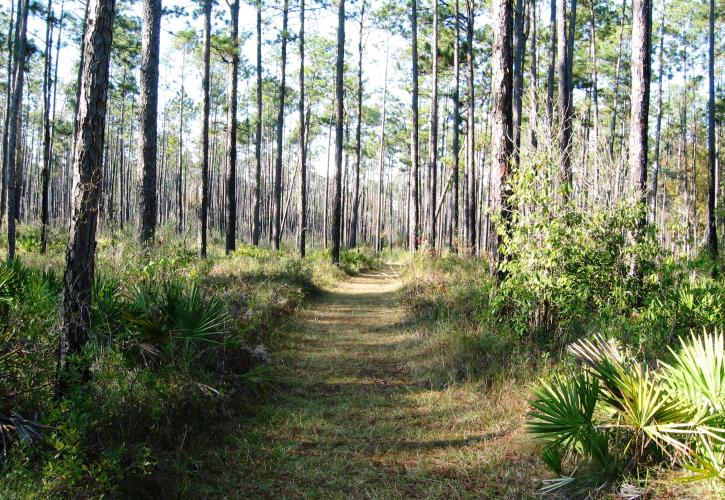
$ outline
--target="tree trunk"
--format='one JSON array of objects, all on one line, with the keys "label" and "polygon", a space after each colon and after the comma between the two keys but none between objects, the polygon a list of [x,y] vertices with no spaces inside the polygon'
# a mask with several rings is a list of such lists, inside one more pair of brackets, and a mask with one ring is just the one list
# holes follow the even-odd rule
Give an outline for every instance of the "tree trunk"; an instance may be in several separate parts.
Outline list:
[{"label": "tree trunk", "polygon": [[531,111],[531,116],[529,120],[530,125],[530,138],[532,147],[534,151],[538,148],[538,141],[537,134],[539,106],[538,93],[538,36],[538,25],[536,4],[536,0],[529,0],[529,6],[530,12],[529,19],[531,35],[531,57],[530,70],[531,76],[530,81]]},{"label": "tree trunk", "polygon": [[338,12],[337,47],[336,72],[336,115],[335,162],[334,194],[333,199],[331,236],[332,244],[332,251],[331,256],[333,264],[338,264],[340,259],[341,234],[342,186],[342,172],[344,109],[344,55],[345,33],[345,0],[340,0]]},{"label": "tree trunk", "polygon": [[492,22],[493,27],[492,80],[492,98],[493,102],[492,117],[492,162],[491,167],[493,187],[493,212],[500,217],[498,230],[489,238],[492,251],[492,270],[500,280],[504,275],[501,265],[505,257],[503,253],[503,233],[507,234],[510,230],[511,210],[509,199],[511,194],[510,175],[513,150],[512,89],[513,85],[512,14],[512,0],[495,0],[493,4]]},{"label": "tree trunk", "polygon": [[257,37],[256,56],[256,72],[257,80],[256,96],[257,110],[255,148],[255,167],[254,190],[252,233],[252,244],[258,246],[260,241],[261,231],[260,206],[261,204],[261,185],[262,159],[261,154],[262,132],[262,89],[263,85],[262,76],[262,32],[261,28],[262,24],[262,0],[256,0],[256,11],[257,15],[256,22]]},{"label": "tree trunk", "polygon": [[476,255],[478,249],[476,231],[477,226],[475,158],[475,98],[474,75],[473,45],[474,23],[474,0],[466,0],[468,21],[467,26],[467,109],[466,162],[466,186],[467,194],[466,198],[467,244],[472,254]]},{"label": "tree trunk", "polygon": [[[84,66],[85,51],[83,45],[85,41],[84,36],[88,23],[90,12],[90,1],[86,0],[85,5],[84,16],[82,24],[82,34],[80,52],[80,58],[76,76],[76,83],[74,109],[74,117],[73,140],[72,147],[75,147],[76,142],[75,138],[78,131],[78,110],[81,97],[80,95],[81,87],[82,70]],[[75,158],[75,151],[71,150],[71,158]],[[70,201],[70,192],[68,203],[72,202]],[[70,209],[70,206],[66,207]]]},{"label": "tree trunk", "polygon": [[[78,132],[75,138],[74,157],[74,185],[63,288],[63,310],[59,357],[60,374],[58,388],[61,393],[79,376],[81,381],[89,377],[89,367],[81,362],[77,365],[69,356],[79,355],[89,338],[91,326],[91,301],[94,278],[97,218],[101,183],[109,67],[112,42],[115,0],[88,0],[89,21],[85,30],[83,47],[85,51],[81,82],[81,100],[78,107]],[[68,370],[70,362],[76,367],[75,373]]]},{"label": "tree trunk", "polygon": [[525,55],[526,41],[528,34],[524,29],[525,23],[525,19],[524,0],[516,0],[514,22],[514,36],[513,41],[514,49],[513,74],[513,141],[514,147],[513,166],[514,170],[518,167],[520,155],[519,151],[521,142],[522,108],[523,86],[524,60]]},{"label": "tree trunk", "polygon": [[201,183],[199,218],[198,256],[205,259],[207,253],[207,235],[209,192],[209,125],[210,103],[210,61],[211,27],[212,0],[205,0],[203,5],[205,22],[204,33],[202,93],[203,91],[202,120]]},{"label": "tree trunk", "polygon": [[591,39],[590,43],[592,71],[592,97],[594,113],[593,122],[593,144],[594,178],[594,188],[595,196],[599,196],[599,181],[600,177],[599,162],[599,122],[598,85],[598,75],[597,50],[596,33],[595,10],[596,0],[591,0],[590,15],[591,13],[590,28],[590,33]]},{"label": "tree trunk", "polygon": [[157,127],[160,27],[162,4],[162,0],[143,0],[143,22],[140,75],[139,148],[138,179],[137,185],[138,193],[138,235],[140,243],[146,245],[153,244],[156,224],[157,206],[157,194],[156,190],[157,178]]},{"label": "tree trunk", "polygon": [[714,47],[715,43],[714,38],[715,34],[715,7],[714,0],[709,0],[709,37],[708,54],[708,245],[711,258],[713,262],[713,276],[716,277],[718,273],[718,247],[716,217],[716,160],[715,137],[715,101],[714,72],[715,56]]},{"label": "tree trunk", "polygon": [[6,184],[7,188],[8,244],[7,259],[12,262],[15,258],[16,234],[17,205],[16,198],[17,194],[16,187],[16,167],[22,160],[21,152],[18,142],[18,126],[20,118],[24,83],[24,64],[27,36],[27,24],[29,5],[29,0],[24,0],[19,8],[18,27],[15,48],[14,62],[15,72],[12,97],[9,114],[8,149],[6,171],[7,179]]},{"label": "tree trunk", "polygon": [[300,179],[299,213],[298,236],[298,245],[300,257],[304,259],[306,251],[307,217],[307,165],[306,161],[307,145],[307,132],[305,124],[305,11],[305,0],[300,0],[300,23],[299,42],[300,60],[299,83],[300,90],[298,107],[299,115],[300,138],[299,141],[300,168],[301,172]]},{"label": "tree trunk", "polygon": [[[59,57],[62,39],[63,25],[65,9],[65,1],[61,0],[61,6],[59,20],[58,37],[56,38],[55,57],[52,81],[52,107],[51,128],[50,157],[53,158],[54,147],[57,136],[56,124],[57,106],[58,75]],[[55,200],[48,201],[53,210],[53,214],[58,218],[59,210],[59,203],[57,202],[58,196],[56,195]],[[0,213],[0,221],[2,217]],[[56,192],[59,190],[56,187]],[[0,206],[0,211],[3,209]]]},{"label": "tree trunk", "polygon": [[184,189],[183,166],[183,153],[184,121],[184,103],[185,99],[184,82],[184,76],[186,53],[185,47],[182,52],[181,73],[181,83],[179,109],[179,138],[177,170],[177,200],[178,204],[177,208],[178,212],[177,231],[179,235],[183,234],[184,224]]},{"label": "tree trunk", "polygon": [[619,90],[621,64],[622,52],[623,48],[624,30],[627,0],[622,0],[622,4],[620,26],[620,33],[615,72],[614,87],[614,101],[612,111],[612,115],[609,142],[609,152],[610,160],[614,161],[614,145],[618,110]]},{"label": "tree trunk", "polygon": [[436,216],[435,209],[437,205],[437,177],[438,155],[438,43],[439,21],[439,9],[438,0],[433,0],[433,39],[431,48],[432,66],[432,80],[429,143],[429,154],[426,210],[427,214],[426,223],[426,245],[435,253],[436,245]]},{"label": "tree trunk", "polygon": [[281,75],[279,91],[279,105],[277,118],[276,155],[274,174],[272,218],[272,238],[273,248],[276,250],[280,248],[281,234],[282,173],[284,122],[284,113],[286,89],[286,72],[287,50],[289,0],[284,0],[283,9],[282,39],[281,48]]},{"label": "tree trunk", "polygon": [[663,1],[662,21],[661,22],[660,33],[658,73],[657,110],[655,136],[655,148],[654,165],[652,181],[652,222],[656,224],[657,216],[657,207],[658,179],[660,167],[660,152],[661,130],[663,107],[663,76],[664,62],[663,55],[665,32],[665,19],[666,7]]},{"label": "tree trunk", "polygon": [[355,168],[354,191],[353,195],[351,228],[350,230],[349,245],[352,249],[357,246],[357,230],[359,215],[360,177],[361,155],[361,137],[362,115],[362,103],[363,97],[362,74],[363,44],[363,34],[366,0],[362,0],[359,24],[358,61],[357,118],[355,155],[356,153]]},{"label": "tree trunk", "polygon": [[375,236],[375,248],[377,252],[381,252],[383,247],[382,240],[384,200],[384,176],[385,154],[385,138],[387,111],[387,96],[388,72],[389,38],[386,42],[385,68],[384,77],[383,102],[380,140],[379,163],[379,173],[378,196],[377,214]]},{"label": "tree trunk", "polygon": [[453,136],[452,140],[453,156],[453,196],[452,219],[451,224],[452,228],[451,237],[451,250],[455,252],[459,243],[459,184],[460,134],[460,65],[459,57],[460,47],[460,17],[459,0],[455,0],[454,5],[454,15],[455,19],[454,34],[454,81],[453,104]]},{"label": "tree trunk", "polygon": [[227,254],[233,252],[236,247],[237,205],[236,194],[237,140],[237,110],[238,98],[237,94],[238,82],[239,52],[238,36],[239,14],[239,0],[233,0],[230,4],[232,57],[228,72],[227,119],[226,153],[227,161],[226,192],[226,243],[225,250]]},{"label": "tree trunk", "polygon": [[120,130],[118,134],[119,140],[118,148],[119,164],[119,226],[122,231],[124,227],[125,214],[124,203],[126,198],[125,179],[125,173],[124,169],[125,163],[125,118],[126,88],[127,75],[125,70],[122,79],[121,103],[120,110]]},{"label": "tree trunk", "polygon": [[[559,145],[560,149],[559,168],[560,181],[564,195],[564,200],[568,201],[571,194],[572,184],[571,152],[572,120],[570,64],[571,57],[567,32],[566,7],[566,0],[557,0],[557,7],[558,27],[557,31],[558,51],[558,62],[557,60],[559,83],[559,90],[558,94],[560,122],[559,133]],[[575,13],[572,8],[571,17],[569,23],[572,27],[575,22]],[[576,4],[576,0],[572,0],[572,5]]]},{"label": "tree trunk", "polygon": [[[13,48],[16,39],[13,35],[13,25],[17,34],[20,24],[15,17],[15,3],[11,1],[11,8],[8,27],[7,40],[7,48],[6,81],[5,112],[3,134],[2,142],[3,146],[1,173],[2,177],[0,191],[0,227],[6,211],[7,201],[7,167],[9,154],[8,153],[9,127],[10,113],[12,98],[14,52]],[[20,5],[22,0],[18,0],[18,8],[21,9]]]},{"label": "tree trunk", "polygon": [[52,51],[53,15],[52,0],[48,0],[47,8],[46,27],[46,43],[44,59],[43,94],[43,164],[41,176],[42,189],[41,212],[41,254],[45,254],[47,249],[47,233],[49,221],[49,206],[48,201],[51,160],[51,127],[50,120],[51,88],[52,84],[51,79],[52,60],[51,55]]},{"label": "tree trunk", "polygon": [[332,125],[335,117],[330,117],[328,129],[327,160],[326,164],[325,187],[324,202],[323,225],[323,232],[324,248],[327,249],[329,240],[329,214],[330,210],[329,195],[330,163],[330,159],[332,132]]},{"label": "tree trunk", "polygon": [[631,170],[637,182],[637,202],[643,204],[640,226],[645,226],[647,215],[645,209],[647,198],[647,167],[648,121],[650,94],[650,81],[651,11],[651,0],[634,0],[633,5],[632,45],[631,66],[632,76],[631,99],[631,115],[629,149]]},{"label": "tree trunk", "polygon": [[419,123],[418,100],[419,89],[418,88],[418,76],[417,15],[417,0],[411,0],[411,29],[412,33],[411,38],[412,60],[412,124],[411,147],[411,167],[409,177],[409,238],[408,247],[410,251],[414,251],[418,249],[419,226],[418,194],[419,182]]},{"label": "tree trunk", "polygon": [[553,140],[554,120],[554,100],[555,78],[555,72],[557,45],[557,0],[551,0],[550,5],[550,30],[549,63],[547,77],[547,98],[546,102],[547,118],[548,128]]}]

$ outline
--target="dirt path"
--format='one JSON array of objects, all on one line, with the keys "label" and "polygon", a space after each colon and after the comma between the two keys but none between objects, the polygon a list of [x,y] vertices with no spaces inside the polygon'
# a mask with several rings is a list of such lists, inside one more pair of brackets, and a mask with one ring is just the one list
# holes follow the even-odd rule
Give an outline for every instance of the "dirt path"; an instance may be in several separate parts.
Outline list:
[{"label": "dirt path", "polygon": [[397,297],[399,284],[394,266],[348,279],[309,304],[296,323],[281,334],[291,337],[283,353],[285,380],[279,393],[242,425],[240,435],[228,444],[229,467],[223,472],[224,494],[249,498],[458,498],[463,497],[520,498],[531,495],[536,466],[528,454],[520,454],[520,415],[513,415],[504,390],[482,396],[479,387],[465,384],[444,388],[431,388],[413,378],[409,368],[414,359],[415,330],[407,325]]}]

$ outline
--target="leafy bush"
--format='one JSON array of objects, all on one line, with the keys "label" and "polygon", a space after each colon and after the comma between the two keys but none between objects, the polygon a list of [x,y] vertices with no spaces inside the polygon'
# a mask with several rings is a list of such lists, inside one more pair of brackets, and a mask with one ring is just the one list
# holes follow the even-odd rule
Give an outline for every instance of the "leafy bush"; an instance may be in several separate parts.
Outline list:
[{"label": "leafy bush", "polygon": [[582,370],[569,377],[557,376],[536,386],[529,416],[529,431],[545,443],[543,459],[555,473],[562,474],[566,465],[577,474],[549,482],[545,490],[549,492],[565,487],[582,492],[611,485],[626,471],[665,461],[678,463],[694,473],[689,479],[711,479],[725,484],[725,410],[725,371],[723,335],[719,333],[693,337],[683,342],[679,353],[673,353],[674,364],[663,364],[659,370],[653,370],[616,346],[614,342],[597,337],[594,341],[581,340],[571,345],[568,349],[583,366]]},{"label": "leafy bush", "polygon": [[10,445],[18,441],[28,444],[42,442],[43,426],[34,420],[33,409],[47,397],[51,388],[49,382],[54,366],[48,364],[47,360],[55,351],[58,343],[46,336],[46,331],[56,326],[56,314],[60,290],[60,281],[52,271],[41,271],[30,269],[17,261],[0,264],[0,389],[0,449],[5,454]]},{"label": "leafy bush", "polygon": [[698,276],[694,279],[691,278],[691,272],[676,263],[669,257],[664,262],[658,274],[653,274],[649,276],[653,290],[646,298],[638,316],[633,320],[633,340],[649,349],[657,350],[657,346],[671,345],[675,340],[692,329],[707,328],[722,328],[725,324],[725,281],[712,279],[708,276]]},{"label": "leafy bush", "polygon": [[538,330],[559,334],[563,343],[595,315],[601,313],[617,315],[632,308],[638,302],[641,292],[638,282],[630,273],[633,262],[643,260],[636,257],[641,248],[628,243],[626,235],[637,227],[638,214],[627,207],[620,207],[612,211],[601,211],[588,215],[571,211],[554,217],[544,208],[517,215],[515,229],[511,237],[505,240],[506,261],[501,266],[506,275],[495,303],[498,310],[511,312],[512,326],[521,336]]},{"label": "leafy bush", "polygon": [[367,252],[360,248],[357,247],[352,249],[344,250],[340,253],[340,260],[339,264],[340,268],[348,274],[356,274],[367,269],[373,268],[377,265],[378,261],[377,255]]},{"label": "leafy bush", "polygon": [[272,257],[280,257],[283,255],[281,251],[277,251],[257,246],[247,244],[245,245],[241,245],[234,251],[234,256],[239,257],[244,257],[259,260],[266,260]]},{"label": "leafy bush", "polygon": [[126,325],[123,319],[126,308],[122,285],[119,280],[111,276],[97,276],[93,286],[91,308],[91,323],[97,340],[107,343],[113,342],[121,332],[125,331]]},{"label": "leafy bush", "polygon": [[132,337],[143,352],[153,352],[158,347],[169,348],[172,354],[174,349],[182,348],[188,350],[192,348],[199,350],[209,344],[219,344],[223,342],[225,334],[229,332],[229,318],[223,302],[213,294],[205,296],[196,282],[189,285],[178,282],[168,282],[159,287],[146,285],[136,287],[124,316],[132,331]]},{"label": "leafy bush", "polygon": [[545,181],[545,189],[532,189],[532,177],[538,173],[531,165],[523,165],[514,180],[514,210],[511,235],[502,234],[504,259],[500,267],[506,277],[492,296],[493,316],[504,318],[505,326],[521,337],[533,340],[549,349],[558,349],[589,333],[603,331],[628,343],[636,344],[651,357],[664,353],[666,347],[693,328],[721,328],[725,326],[725,282],[710,278],[711,264],[706,259],[691,264],[679,261],[658,245],[653,227],[639,228],[643,208],[625,202],[610,209],[582,211],[570,204],[562,204],[552,193],[556,191]]},{"label": "leafy bush", "polygon": [[[23,253],[23,263],[0,264],[0,424],[0,497],[102,497],[175,496],[179,474],[186,474],[201,451],[225,435],[225,426],[247,410],[251,398],[262,397],[274,388],[276,373],[269,353],[255,342],[266,340],[316,288],[315,278],[321,265],[267,250],[245,250],[225,258],[219,248],[211,247],[209,259],[201,260],[175,240],[142,252],[129,239],[100,235],[96,277],[92,297],[92,336],[84,354],[91,363],[92,380],[61,398],[54,398],[62,283],[62,260]],[[48,250],[62,254],[62,247],[51,242]]]}]

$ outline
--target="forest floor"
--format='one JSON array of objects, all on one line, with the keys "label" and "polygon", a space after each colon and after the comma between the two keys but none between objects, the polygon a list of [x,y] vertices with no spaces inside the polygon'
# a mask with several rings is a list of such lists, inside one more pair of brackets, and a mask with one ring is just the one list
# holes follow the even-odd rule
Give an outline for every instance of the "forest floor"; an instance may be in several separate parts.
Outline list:
[{"label": "forest floor", "polygon": [[545,473],[524,433],[525,399],[521,397],[521,389],[512,385],[462,383],[437,387],[413,377],[411,368],[424,361],[416,350],[416,327],[408,322],[398,299],[398,268],[389,264],[381,270],[367,272],[347,279],[310,302],[294,322],[279,333],[284,339],[277,363],[281,364],[281,382],[270,399],[253,410],[225,440],[225,445],[202,466],[205,488],[212,496],[290,498],[458,498],[462,497],[531,498]]}]

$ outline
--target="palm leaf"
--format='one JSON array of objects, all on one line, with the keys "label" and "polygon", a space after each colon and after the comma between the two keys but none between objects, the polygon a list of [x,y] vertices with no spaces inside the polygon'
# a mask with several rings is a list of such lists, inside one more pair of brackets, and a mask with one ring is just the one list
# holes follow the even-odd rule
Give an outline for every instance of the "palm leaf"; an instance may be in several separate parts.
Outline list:
[{"label": "palm leaf", "polygon": [[529,413],[528,431],[553,444],[562,447],[565,452],[571,451],[576,444],[581,442],[585,434],[592,432],[594,428],[593,415],[600,392],[598,381],[590,376],[584,374],[570,379],[555,377],[550,383],[543,381],[533,389],[536,397],[530,403],[533,408]]},{"label": "palm leaf", "polygon": [[694,407],[705,410],[711,414],[725,412],[725,353],[723,332],[707,334],[697,337],[692,334],[688,340],[680,339],[681,347],[679,353],[670,349],[674,359],[673,365],[662,363],[663,367],[661,376],[671,394]]}]

